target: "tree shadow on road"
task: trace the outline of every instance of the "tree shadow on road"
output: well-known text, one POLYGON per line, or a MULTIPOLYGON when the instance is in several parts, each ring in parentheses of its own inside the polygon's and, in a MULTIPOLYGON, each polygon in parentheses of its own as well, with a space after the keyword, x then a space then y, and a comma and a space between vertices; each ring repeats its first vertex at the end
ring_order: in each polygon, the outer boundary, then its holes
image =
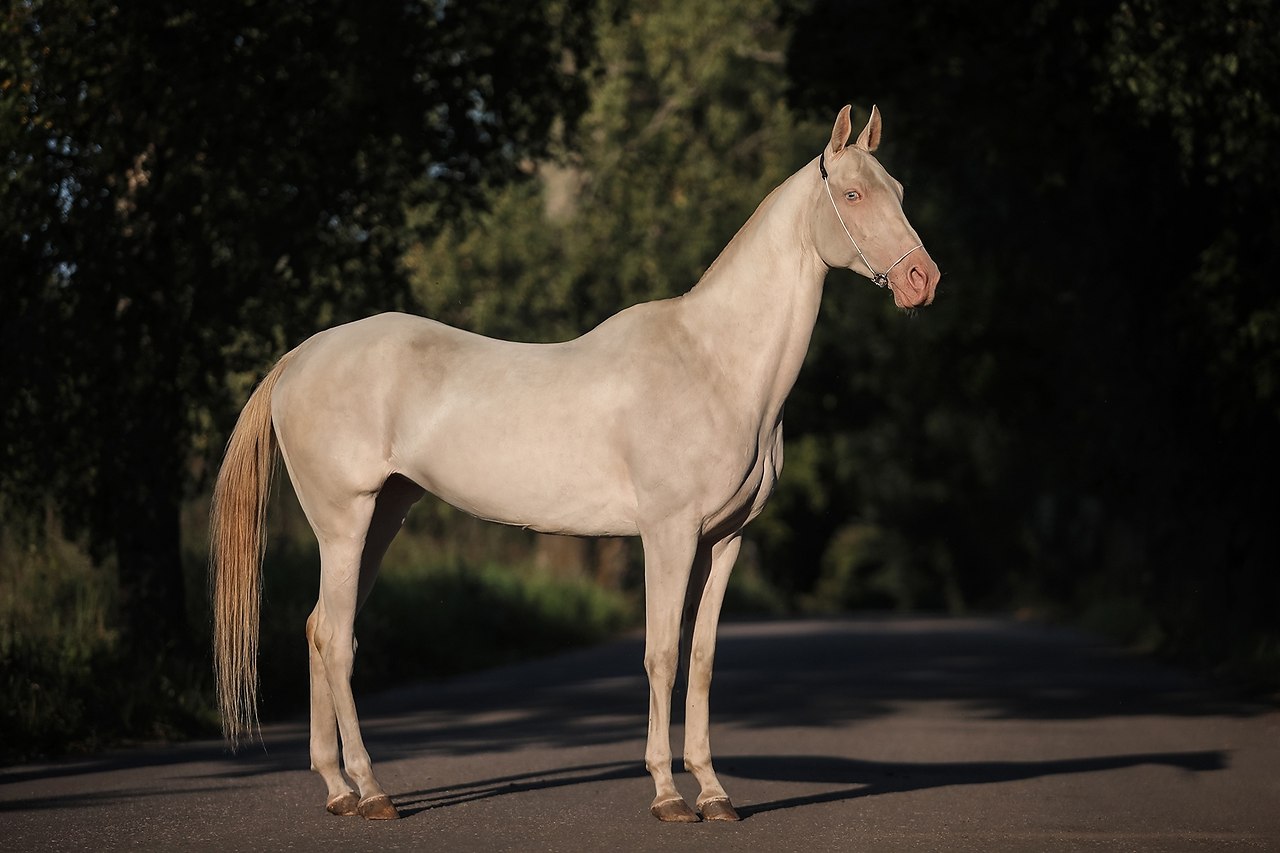
POLYGON ((1167 766, 1198 773, 1225 769, 1229 766, 1228 753, 1211 750, 1194 752, 1150 753, 1036 761, 974 762, 885 762, 812 755, 730 756, 716 760, 722 776, 762 780, 839 786, 832 790, 737 807, 741 817, 805 806, 887 794, 902 793, 942 787, 990 784, 1065 775, 1120 770, 1149 765, 1167 766))
MULTIPOLYGON (((743 819, 770 812, 872 796, 909 792, 942 787, 991 784, 1064 775, 1120 770, 1149 765, 1166 766, 1197 773, 1227 769, 1228 753, 1221 751, 1192 752, 1150 753, 1037 761, 980 762, 885 762, 811 755, 731 756, 716 760, 722 776, 766 781, 837 786, 830 790, 742 806, 737 809, 743 819)), ((638 760, 581 765, 483 779, 471 782, 404 793, 394 798, 404 818, 432 809, 450 807, 501 796, 623 779, 642 778, 647 774, 638 760)))

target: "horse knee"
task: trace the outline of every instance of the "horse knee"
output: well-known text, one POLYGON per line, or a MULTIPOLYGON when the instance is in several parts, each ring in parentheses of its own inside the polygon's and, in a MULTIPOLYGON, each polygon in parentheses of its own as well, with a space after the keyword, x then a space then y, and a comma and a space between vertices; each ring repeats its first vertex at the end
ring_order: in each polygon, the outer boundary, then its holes
POLYGON ((712 764, 709 756, 705 757, 690 755, 686 746, 686 753, 683 760, 683 765, 686 771, 693 773, 696 777, 700 777, 703 773, 712 772, 712 764))
POLYGON ((677 666, 677 653, 674 649, 669 653, 665 650, 647 652, 644 659, 644 667, 651 683, 673 683, 677 666))
POLYGON ((691 687, 699 687, 708 688, 712 679, 712 674, 714 655, 712 650, 694 647, 690 653, 688 680, 691 687))
POLYGON ((714 650, 702 645, 694 645, 690 652, 690 664, 692 668, 710 670, 712 666, 714 658, 714 650))

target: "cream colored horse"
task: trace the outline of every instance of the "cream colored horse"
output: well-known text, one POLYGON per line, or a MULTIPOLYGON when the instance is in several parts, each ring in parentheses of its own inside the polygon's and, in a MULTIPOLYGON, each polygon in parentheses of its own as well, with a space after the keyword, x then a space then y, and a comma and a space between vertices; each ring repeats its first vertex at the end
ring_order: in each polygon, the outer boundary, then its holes
POLYGON ((657 788, 650 812, 665 821, 738 819, 711 765, 708 700, 719 611, 745 525, 762 510, 782 466, 782 410, 808 348, 828 268, 848 267, 888 286, 898 307, 929 304, 941 275, 901 210, 902 188, 873 157, 882 126, 876 109, 853 146, 848 106, 838 116, 825 151, 770 194, 693 289, 681 297, 632 306, 574 341, 538 345, 493 340, 414 316, 385 314, 321 332, 286 354, 262 381, 238 419, 217 481, 211 534, 216 670, 225 729, 233 744, 256 725, 258 607, 265 503, 277 443, 295 490, 320 545, 320 598, 305 627, 311 659, 311 766, 327 783, 329 812, 390 819, 398 814, 376 778, 362 739, 350 683, 355 647, 353 623, 374 582, 383 555, 410 506, 427 491, 478 517, 551 533, 641 537, 645 556, 646 636, 644 663, 651 689, 646 764, 657 788), (690 651, 683 757, 701 788, 694 811, 673 785, 669 723, 685 596, 696 608, 690 651))

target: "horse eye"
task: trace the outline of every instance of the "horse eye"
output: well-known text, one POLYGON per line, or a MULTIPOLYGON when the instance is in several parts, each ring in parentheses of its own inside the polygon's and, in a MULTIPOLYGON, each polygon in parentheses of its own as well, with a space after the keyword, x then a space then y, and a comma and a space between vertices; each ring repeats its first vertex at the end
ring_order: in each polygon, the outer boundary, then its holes
POLYGON ((859 192, 853 190, 846 192, 846 199, 853 202, 860 200, 861 196, 859 192))

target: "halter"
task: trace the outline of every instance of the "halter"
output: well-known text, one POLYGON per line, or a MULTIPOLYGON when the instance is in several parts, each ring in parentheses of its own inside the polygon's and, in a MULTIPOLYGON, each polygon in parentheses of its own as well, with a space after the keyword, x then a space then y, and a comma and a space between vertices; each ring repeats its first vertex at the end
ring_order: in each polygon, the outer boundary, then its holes
POLYGON ((922 243, 917 244, 906 252, 883 272, 877 272, 867 259, 849 230, 834 200, 828 180, 829 175, 825 167, 825 151, 820 155, 819 166, 823 184, 837 218, 860 258, 871 274, 873 282, 880 287, 889 287, 889 281, 888 274, 909 255, 918 249, 923 248, 922 243))

